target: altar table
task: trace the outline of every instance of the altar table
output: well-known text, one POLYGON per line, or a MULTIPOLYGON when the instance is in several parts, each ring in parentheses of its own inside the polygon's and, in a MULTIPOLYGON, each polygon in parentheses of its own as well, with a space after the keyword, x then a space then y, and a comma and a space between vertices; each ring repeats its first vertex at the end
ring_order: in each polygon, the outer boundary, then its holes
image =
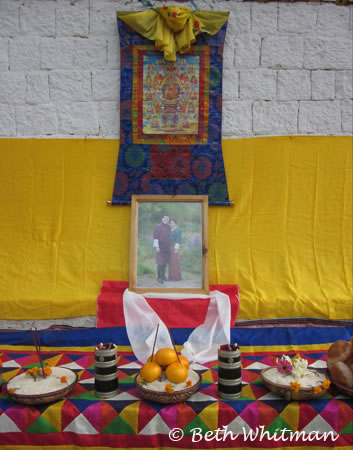
MULTIPOLYGON (((46 448, 52 446, 69 449, 80 448, 119 448, 204 449, 215 448, 220 449, 240 447, 247 448, 267 448, 338 447, 346 450, 352 445, 353 429, 353 399, 340 393, 331 385, 328 395, 306 402, 289 402, 270 393, 263 384, 260 373, 263 368, 273 365, 277 356, 285 353, 291 355, 298 353, 309 360, 310 365, 320 370, 325 370, 328 344, 292 344, 285 348, 280 345, 286 330, 262 329, 261 343, 276 339, 278 343, 266 347, 259 345, 241 346, 242 376, 242 397, 233 401, 220 400, 217 395, 217 361, 194 366, 202 375, 202 386, 187 402, 173 405, 164 405, 142 400, 135 389, 134 378, 140 367, 129 346, 118 345, 118 363, 119 391, 115 397, 105 400, 96 397, 94 391, 94 347, 72 347, 76 341, 71 341, 71 347, 42 347, 44 357, 51 365, 70 368, 78 374, 78 384, 66 398, 51 404, 36 406, 23 406, 10 400, 4 386, 0 395, 0 446, 2 450, 17 448, 46 448)), ((0 359, 3 364, 3 376, 6 380, 24 371, 37 362, 33 346, 6 345, 0 335, 0 359)), ((342 335, 345 339, 351 332, 351 328, 345 329, 330 330, 330 338, 342 335)), ((308 336, 306 329, 297 328, 296 332, 308 336)), ((56 342, 60 342, 61 331, 56 331, 56 342)), ((46 342, 48 332, 42 332, 42 341, 46 342)), ((6 340, 10 341, 11 333, 7 333, 6 340)), ((95 336, 100 330, 91 331, 95 336)), ((88 330, 81 330, 83 337, 88 330)), ((257 329, 248 334, 257 334, 257 329)), ((314 337, 317 330, 312 329, 314 337)))

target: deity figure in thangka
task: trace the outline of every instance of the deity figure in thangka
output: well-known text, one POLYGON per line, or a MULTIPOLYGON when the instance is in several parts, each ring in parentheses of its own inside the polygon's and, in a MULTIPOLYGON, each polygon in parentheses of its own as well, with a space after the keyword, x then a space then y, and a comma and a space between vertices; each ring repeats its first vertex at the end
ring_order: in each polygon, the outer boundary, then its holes
POLYGON ((144 101, 143 108, 143 130, 145 134, 197 134, 198 130, 199 91, 200 87, 199 82, 199 72, 195 69, 200 67, 200 59, 199 55, 188 55, 181 58, 178 57, 176 62, 165 61, 154 53, 143 55, 143 97, 144 101))

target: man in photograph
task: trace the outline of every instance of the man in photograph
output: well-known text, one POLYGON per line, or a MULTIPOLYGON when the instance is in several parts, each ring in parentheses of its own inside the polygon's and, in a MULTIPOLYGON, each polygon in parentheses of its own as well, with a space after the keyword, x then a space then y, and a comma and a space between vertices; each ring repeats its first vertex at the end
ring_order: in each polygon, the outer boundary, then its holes
POLYGON ((171 231, 169 224, 169 216, 165 214, 162 217, 161 222, 155 227, 153 237, 153 246, 156 252, 157 276, 158 283, 163 284, 166 279, 166 268, 169 261, 170 253, 171 231))

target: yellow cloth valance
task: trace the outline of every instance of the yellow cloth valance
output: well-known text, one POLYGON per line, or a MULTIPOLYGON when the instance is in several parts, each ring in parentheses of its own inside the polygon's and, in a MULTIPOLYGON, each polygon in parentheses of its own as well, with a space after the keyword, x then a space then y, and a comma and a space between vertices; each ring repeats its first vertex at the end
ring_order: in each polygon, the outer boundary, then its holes
POLYGON ((165 6, 137 12, 127 11, 118 11, 116 16, 144 37, 155 42, 156 48, 164 53, 165 59, 169 61, 176 61, 176 51, 182 54, 189 51, 191 46, 195 41, 197 35, 204 32, 214 36, 228 20, 229 12, 225 11, 207 11, 197 10, 193 12, 188 8, 176 6, 165 6))

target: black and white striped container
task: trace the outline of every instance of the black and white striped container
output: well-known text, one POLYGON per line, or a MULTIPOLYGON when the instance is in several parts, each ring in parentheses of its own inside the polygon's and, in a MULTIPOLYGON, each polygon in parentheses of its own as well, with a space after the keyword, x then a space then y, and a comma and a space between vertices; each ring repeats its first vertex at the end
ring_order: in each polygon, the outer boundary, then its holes
POLYGON ((95 348, 95 396, 102 398, 109 398, 116 395, 118 391, 118 381, 117 358, 117 348, 115 344, 101 344, 95 348))
POLYGON ((220 398, 227 400, 238 399, 241 395, 242 382, 241 373, 241 366, 240 351, 238 345, 234 344, 235 345, 222 345, 218 351, 218 394, 220 398))

